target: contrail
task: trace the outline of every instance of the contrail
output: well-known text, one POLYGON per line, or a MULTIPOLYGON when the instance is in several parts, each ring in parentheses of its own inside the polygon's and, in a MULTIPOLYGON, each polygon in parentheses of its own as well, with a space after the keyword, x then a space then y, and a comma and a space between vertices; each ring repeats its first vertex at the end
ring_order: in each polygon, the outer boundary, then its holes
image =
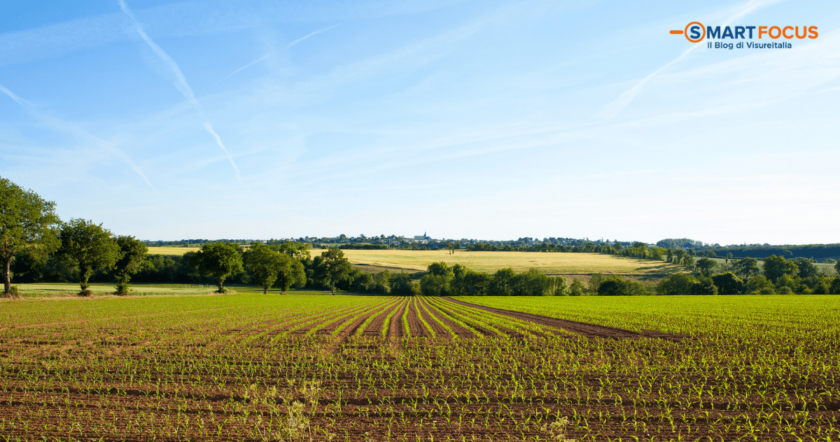
POLYGON ((7 95, 14 101, 23 107, 31 114, 47 123, 52 127, 56 128, 83 138, 87 138, 94 141, 100 146, 106 149, 119 158, 142 178, 156 193, 158 191, 145 175, 140 167, 136 165, 132 159, 124 152, 118 148, 112 143, 100 139, 84 131, 78 127, 55 118, 44 115, 38 112, 34 104, 18 96, 4 86, 0 85, 0 90, 7 95))
POLYGON ((129 17, 134 25, 136 31, 148 45, 158 56, 175 76, 175 80, 174 85, 185 97, 200 115, 202 119, 202 123, 204 127, 215 140, 218 146, 223 150, 235 172, 237 178, 242 185, 242 182, 239 170, 231 155, 205 115, 202 106, 195 97, 193 92, 176 62, 146 34, 141 24, 135 17, 127 5, 124 0, 119 0, 122 11, 129 17))
MULTIPOLYGON (((682 60, 692 51, 701 46, 700 44, 694 44, 682 53, 675 59, 647 76, 606 106, 596 113, 595 119, 608 121, 617 115, 624 108, 631 103, 634 98, 640 93, 644 85, 652 78, 664 70, 676 63, 682 60)), ((723 25, 727 25, 749 13, 761 7, 784 0, 771 0, 767 1, 757 0, 750 0, 744 9, 727 19, 723 25)))
MULTIPOLYGON (((274 53, 270 52, 263 56, 258 58, 238 69, 233 72, 225 77, 217 81, 216 84, 230 77, 243 70, 267 59, 274 53)), ((290 43, 283 47, 283 50, 288 49, 306 39, 320 33, 326 32, 338 26, 337 24, 326 28, 315 31, 290 43)))

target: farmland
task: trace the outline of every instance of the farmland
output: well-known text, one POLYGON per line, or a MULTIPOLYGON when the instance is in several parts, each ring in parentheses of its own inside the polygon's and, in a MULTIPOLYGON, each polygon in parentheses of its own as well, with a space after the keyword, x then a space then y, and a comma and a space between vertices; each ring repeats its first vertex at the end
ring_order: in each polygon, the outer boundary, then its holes
MULTIPOLYGON (((352 264, 379 269, 388 269, 393 272, 403 270, 410 272, 425 271, 429 264, 436 262, 445 262, 451 265, 460 264, 477 271, 492 272, 505 267, 512 267, 518 273, 534 268, 551 275, 563 275, 590 274, 594 272, 641 276, 669 274, 681 270, 676 266, 659 261, 644 260, 590 253, 545 253, 523 252, 478 252, 457 251, 452 255, 446 250, 349 250, 341 250, 352 264)), ((148 254, 175 255, 179 256, 191 251, 198 251, 200 248, 176 247, 150 247, 148 254)), ((309 249, 312 256, 318 255, 327 249, 309 249)))
MULTIPOLYGON (((354 264, 406 269, 408 271, 425 271, 429 264, 436 262, 445 262, 450 265, 461 264, 473 270, 491 273, 502 268, 511 267, 518 273, 534 268, 549 275, 562 275, 589 274, 596 272, 641 276, 648 275, 661 275, 679 271, 679 267, 659 261, 643 260, 590 253, 556 253, 516 252, 475 252, 457 251, 451 255, 445 250, 343 250, 347 258, 354 264)), ((313 249, 312 254, 319 253, 322 249, 313 249)))
POLYGON ((840 326, 836 323, 840 302, 832 296, 597 298, 420 298, 328 296, 299 292, 289 296, 257 295, 2 301, 0 307, 0 431, 7 439, 118 440, 546 440, 559 436, 579 440, 838 440, 840 326))

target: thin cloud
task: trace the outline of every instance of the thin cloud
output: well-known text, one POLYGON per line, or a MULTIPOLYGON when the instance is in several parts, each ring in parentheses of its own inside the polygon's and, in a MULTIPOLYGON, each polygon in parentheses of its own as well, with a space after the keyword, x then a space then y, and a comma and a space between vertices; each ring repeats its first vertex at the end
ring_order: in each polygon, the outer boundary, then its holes
MULTIPOLYGON (((687 55, 702 45, 694 44, 690 47, 681 53, 677 58, 658 69, 644 78, 609 104, 605 106, 595 115, 595 119, 607 121, 612 119, 622 110, 631 103, 636 96, 641 92, 646 83, 663 71, 687 57, 687 55)), ((728 18, 723 24, 725 26, 762 7, 785 0, 752 0, 747 3, 743 9, 728 18)))
POLYGON ((232 156, 206 116, 200 103, 196 98, 192 90, 176 62, 147 35, 139 21, 137 20, 127 5, 124 0, 119 0, 122 11, 131 19, 136 31, 147 44, 164 63, 174 75, 175 79, 174 85, 184 96, 201 116, 203 126, 214 139, 219 147, 223 150, 235 172, 237 179, 242 183, 239 170, 232 156))
MULTIPOLYGON (((271 51, 263 56, 258 58, 239 68, 230 74, 215 83, 218 83, 227 79, 243 70, 248 68, 269 58, 274 54, 271 51)), ((288 44, 282 49, 284 50, 288 49, 308 38, 321 33, 326 32, 338 26, 337 24, 326 28, 315 31, 288 44)))
POLYGON ((58 119, 43 114, 39 112, 34 104, 20 97, 4 86, 0 85, 0 90, 8 96, 14 101, 26 109, 29 113, 50 125, 50 127, 67 132, 92 141, 101 147, 107 150, 115 156, 119 158, 144 180, 154 191, 158 191, 145 175, 140 167, 124 152, 113 144, 104 140, 98 138, 88 133, 76 126, 58 119))

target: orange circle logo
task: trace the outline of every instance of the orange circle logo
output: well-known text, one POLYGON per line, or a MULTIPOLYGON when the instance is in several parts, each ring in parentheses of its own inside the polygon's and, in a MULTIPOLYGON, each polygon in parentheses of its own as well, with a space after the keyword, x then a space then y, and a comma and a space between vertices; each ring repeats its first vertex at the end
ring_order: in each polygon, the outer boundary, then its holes
POLYGON ((692 22, 687 25, 684 31, 684 35, 688 41, 692 42, 693 43, 697 43, 701 41, 705 38, 706 32, 705 27, 701 24, 703 23, 698 22, 694 21, 696 22, 692 22), (702 36, 697 39, 692 39, 689 35, 689 28, 693 25, 699 25, 702 30, 703 31, 702 36))

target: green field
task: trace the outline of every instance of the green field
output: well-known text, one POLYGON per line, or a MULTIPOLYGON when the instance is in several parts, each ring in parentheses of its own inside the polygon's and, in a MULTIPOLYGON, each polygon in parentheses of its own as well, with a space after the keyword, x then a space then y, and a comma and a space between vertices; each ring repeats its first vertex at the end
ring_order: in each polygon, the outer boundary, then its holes
POLYGON ((653 441, 837 441, 840 437, 837 380, 840 370, 840 296, 773 296, 462 298, 331 296, 297 291, 294 295, 179 296, 0 301, 0 431, 6 440, 238 440, 459 441, 638 440, 653 441), (507 309, 489 311, 482 306, 507 309))
MULTIPOLYGON (((186 295, 205 295, 217 290, 216 286, 208 285, 176 284, 132 284, 130 296, 160 296, 165 295, 169 296, 186 295)), ((20 296, 26 298, 49 297, 76 297, 81 288, 77 283, 32 283, 30 284, 15 284, 20 291, 20 296)), ((115 289, 115 283, 91 283, 88 288, 97 296, 114 294, 115 289)), ((248 286, 247 291, 253 290, 248 286)))

